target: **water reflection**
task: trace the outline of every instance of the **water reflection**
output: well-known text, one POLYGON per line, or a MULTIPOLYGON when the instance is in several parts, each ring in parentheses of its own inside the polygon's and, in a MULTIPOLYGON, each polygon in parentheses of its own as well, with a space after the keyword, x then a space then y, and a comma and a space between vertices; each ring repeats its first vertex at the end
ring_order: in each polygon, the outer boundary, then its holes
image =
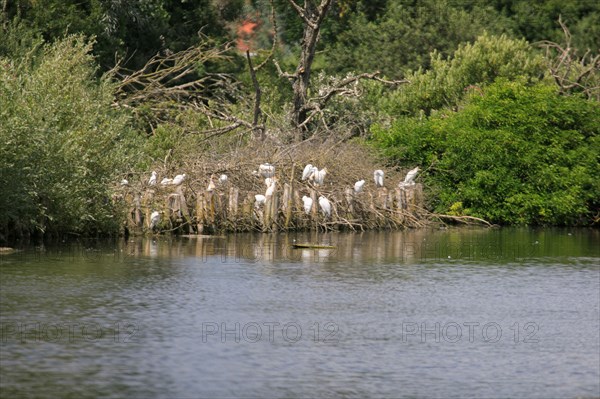
MULTIPOLYGON (((461 228, 383 232, 342 233, 336 232, 320 233, 310 232, 279 234, 243 234, 224 236, 198 236, 138 238, 114 243, 115 256, 129 257, 172 258, 194 257, 201 261, 216 257, 223 262, 299 262, 308 264, 342 260, 354 262, 385 263, 401 263, 405 264, 454 260, 464 262, 497 263, 521 262, 528 259, 560 257, 600 257, 600 231, 591 229, 501 229, 461 228), (334 246, 334 249, 294 248, 292 243, 308 243, 318 245, 334 246)), ((101 246, 97 242, 73 250, 83 250, 83 255, 91 259, 102 251, 111 250, 110 245, 101 246)))

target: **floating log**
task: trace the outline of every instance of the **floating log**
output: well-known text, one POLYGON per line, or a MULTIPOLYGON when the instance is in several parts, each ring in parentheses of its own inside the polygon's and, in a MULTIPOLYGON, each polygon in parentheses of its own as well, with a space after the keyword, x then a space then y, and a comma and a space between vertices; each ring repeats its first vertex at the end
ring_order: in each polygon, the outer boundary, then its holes
POLYGON ((292 247, 297 248, 304 248, 323 249, 335 249, 336 247, 334 246, 305 243, 296 243, 292 244, 292 247))

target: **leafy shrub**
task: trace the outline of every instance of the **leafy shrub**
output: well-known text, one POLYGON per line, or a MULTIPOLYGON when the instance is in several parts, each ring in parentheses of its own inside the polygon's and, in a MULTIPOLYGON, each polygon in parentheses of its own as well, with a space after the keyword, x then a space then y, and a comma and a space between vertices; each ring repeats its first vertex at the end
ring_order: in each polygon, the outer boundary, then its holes
POLYGON ((455 106, 472 90, 478 90, 500 77, 513 80, 521 76, 532 82, 538 81, 545 71, 544 61, 542 57, 533 53, 526 41, 511 39, 504 35, 496 36, 484 34, 472 43, 462 43, 451 57, 444 57, 438 52, 434 51, 431 56, 431 68, 427 70, 418 69, 406 76, 410 83, 400 86, 398 90, 392 92, 379 100, 379 107, 384 113, 397 116, 404 115, 416 115, 422 112, 428 114, 433 110, 455 106))
POLYGON ((113 232, 118 225, 110 197, 110 188, 120 181, 120 174, 132 167, 134 135, 129 128, 129 119, 127 115, 111 106, 113 87, 107 80, 96 81, 94 61, 90 54, 92 44, 76 35, 47 46, 38 48, 22 58, 0 59, 0 184, 2 188, 0 199, 0 233, 10 230, 69 232, 113 232))
POLYGON ((565 225, 590 223, 600 206, 600 115, 598 103, 573 96, 560 96, 552 86, 541 84, 529 86, 522 81, 511 82, 501 79, 484 90, 484 96, 472 96, 459 112, 438 113, 422 120, 407 117, 396 121, 389 130, 374 127, 374 142, 385 154, 398 163, 418 164, 429 169, 424 179, 435 197, 431 204, 438 212, 456 212, 484 218, 496 223, 517 224, 565 225))

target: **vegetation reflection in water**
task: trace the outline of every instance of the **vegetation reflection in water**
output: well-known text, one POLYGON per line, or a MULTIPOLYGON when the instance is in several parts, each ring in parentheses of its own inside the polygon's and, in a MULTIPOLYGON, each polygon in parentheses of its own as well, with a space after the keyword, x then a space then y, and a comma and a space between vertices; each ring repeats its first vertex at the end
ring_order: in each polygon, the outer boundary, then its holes
MULTIPOLYGON (((134 239, 114 244, 119 256, 178 257, 192 256, 201 259, 218 256, 223 262, 238 262, 242 260, 253 262, 303 261, 350 260, 354 262, 403 263, 428 262, 453 260, 464 262, 516 262, 538 258, 600 256, 600 247, 593 242, 600 242, 600 231, 593 229, 544 229, 506 228, 500 229, 462 228, 458 229, 427 229, 387 232, 370 231, 350 234, 335 232, 322 233, 308 232, 281 234, 245 234, 222 236, 189 236, 177 238, 158 237, 134 239), (302 242, 334 247, 325 249, 313 248, 294 248, 293 244, 302 242)), ((89 251, 95 251, 99 254, 110 247, 94 242, 84 247, 89 251)), ((90 257, 97 256, 91 253, 90 257)))

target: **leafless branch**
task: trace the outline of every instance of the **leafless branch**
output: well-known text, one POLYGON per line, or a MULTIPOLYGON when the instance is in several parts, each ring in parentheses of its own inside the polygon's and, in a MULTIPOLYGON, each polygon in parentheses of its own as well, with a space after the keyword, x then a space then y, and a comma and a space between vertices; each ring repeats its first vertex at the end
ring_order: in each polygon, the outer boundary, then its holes
POLYGON ((593 56, 589 50, 584 53, 582 57, 577 56, 576 49, 572 47, 571 40, 571 35, 567 27, 559 16, 558 21, 563 31, 565 37, 563 45, 549 41, 542 41, 537 44, 545 50, 545 57, 547 61, 549 72, 554 79, 561 93, 566 94, 576 91, 582 92, 589 98, 595 98, 600 100, 600 93, 598 90, 598 77, 597 73, 599 67, 600 55, 593 56))
POLYGON ((301 7, 293 0, 288 0, 288 1, 301 18, 303 19, 305 23, 309 25, 311 28, 316 29, 317 25, 314 21, 311 20, 307 14, 306 9, 301 7))

